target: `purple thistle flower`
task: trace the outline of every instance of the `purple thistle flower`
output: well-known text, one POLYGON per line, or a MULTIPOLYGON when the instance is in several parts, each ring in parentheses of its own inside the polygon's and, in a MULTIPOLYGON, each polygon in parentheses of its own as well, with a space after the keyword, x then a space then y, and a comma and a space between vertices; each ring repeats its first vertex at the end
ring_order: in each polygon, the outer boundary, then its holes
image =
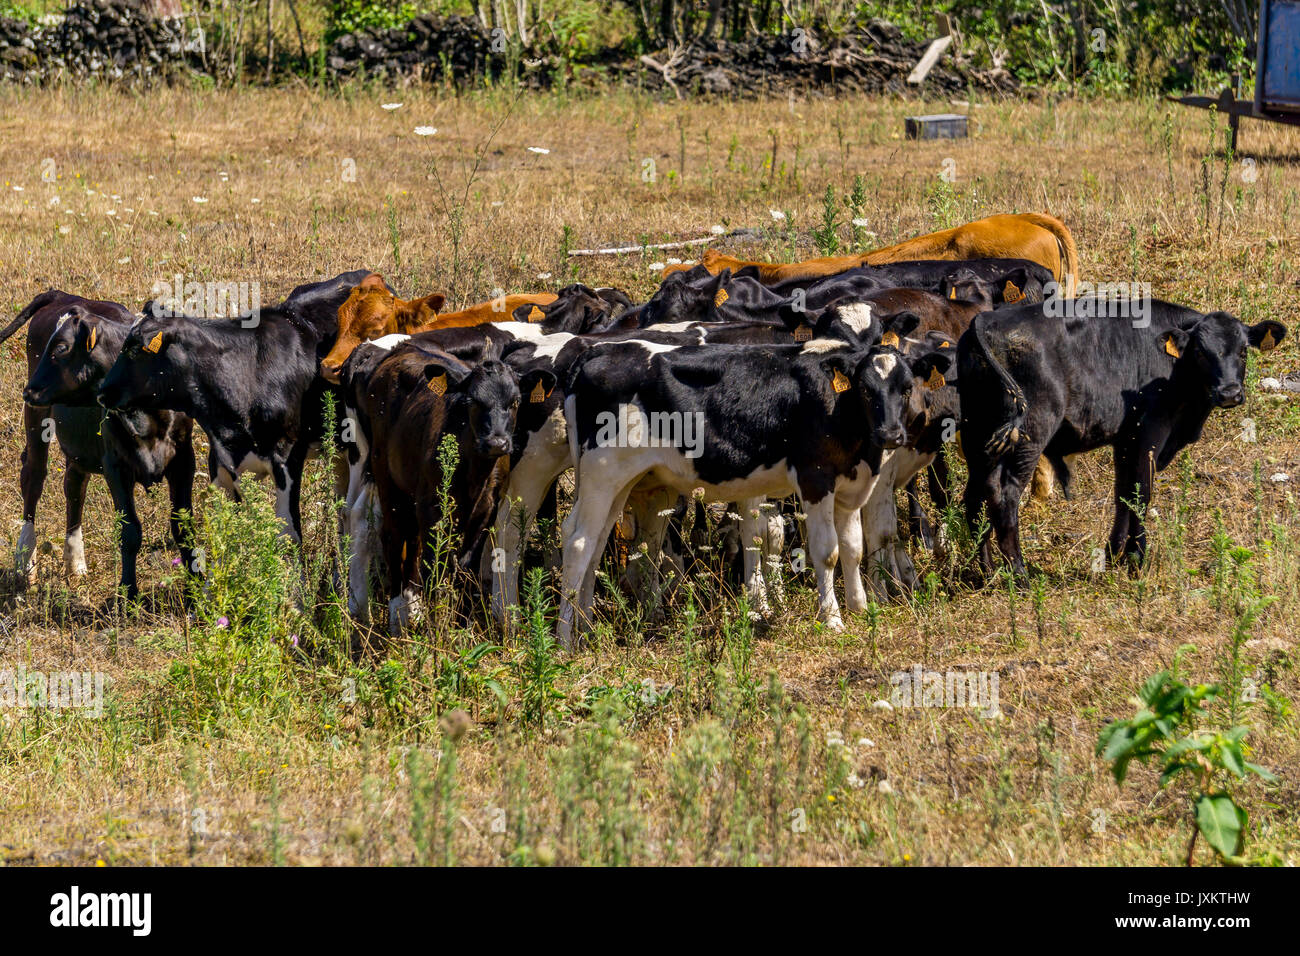
POLYGON ((217 619, 216 625, 220 628, 225 628, 228 626, 229 622, 227 617, 223 615, 217 619))

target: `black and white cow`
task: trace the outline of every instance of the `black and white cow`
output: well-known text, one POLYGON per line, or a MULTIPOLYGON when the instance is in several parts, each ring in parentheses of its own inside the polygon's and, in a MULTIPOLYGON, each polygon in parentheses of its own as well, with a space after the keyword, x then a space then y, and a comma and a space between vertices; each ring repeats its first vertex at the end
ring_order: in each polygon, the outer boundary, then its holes
MULTIPOLYGON (((1018 576, 1026 575, 1019 540, 1018 511, 1020 497, 1040 455, 1049 459, 1068 497, 1070 483, 1069 456, 1111 445, 1115 456, 1115 519, 1108 543, 1111 557, 1144 559, 1147 538, 1142 517, 1150 500, 1155 473, 1168 465, 1179 451, 1198 440, 1211 410, 1239 406, 1243 401, 1248 346, 1268 351, 1284 338, 1286 327, 1271 320, 1248 326, 1226 312, 1203 313, 1160 301, 1118 303, 1103 296, 1053 301, 979 315, 958 343, 962 445, 969 469, 964 508, 972 529, 985 509, 998 545, 1018 576)), ((987 538, 980 549, 984 567, 991 568, 991 550, 987 538)))
POLYGON ((210 444, 209 473, 212 480, 233 493, 237 477, 245 471, 270 475, 275 485, 276 511, 293 541, 301 540, 299 504, 303 463, 323 436, 325 393, 338 391, 318 376, 319 361, 335 339, 338 308, 368 271, 356 270, 319 283, 298 286, 282 303, 230 321, 169 314, 151 303, 145 316, 132 325, 117 360, 99 388, 99 400, 107 409, 171 409, 192 416, 207 433, 210 444))
MULTIPOLYGON (((806 514, 810 556, 817 575, 821 619, 834 629, 843 626, 832 583, 836 561, 842 566, 849 610, 861 610, 867 603, 861 577, 862 539, 859 513, 879 470, 882 455, 905 442, 904 412, 914 387, 949 362, 937 353, 910 360, 892 347, 866 348, 839 340, 817 339, 790 346, 691 346, 672 349, 631 342, 588 350, 571 367, 566 385, 565 414, 576 472, 576 501, 564 524, 564 563, 558 630, 566 647, 575 645, 574 629, 594 604, 594 572, 605 542, 634 488, 653 482, 678 495, 703 489, 705 500, 732 501, 799 494, 806 514)), ((761 536, 758 508, 742 511, 742 542, 761 536)), ((763 592, 758 561, 746 569, 751 592, 763 592)))

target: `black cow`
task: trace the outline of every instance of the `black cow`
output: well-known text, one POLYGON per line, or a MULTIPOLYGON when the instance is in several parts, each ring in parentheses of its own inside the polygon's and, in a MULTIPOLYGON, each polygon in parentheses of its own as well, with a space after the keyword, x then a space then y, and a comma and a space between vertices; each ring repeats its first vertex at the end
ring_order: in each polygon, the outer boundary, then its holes
POLYGON ((52 421, 67 464, 64 479, 67 521, 64 554, 67 573, 78 576, 86 572, 82 527, 83 502, 91 475, 104 475, 118 513, 124 517, 120 537, 121 568, 120 587, 127 600, 138 596, 136 565, 143 534, 133 498, 136 485, 150 486, 164 478, 168 484, 172 509, 171 530, 186 571, 193 570, 193 560, 181 527, 181 512, 190 512, 195 461, 191 438, 192 419, 174 412, 107 414, 95 404, 95 389, 112 364, 135 317, 122 305, 50 290, 35 298, 0 335, 0 342, 30 320, 26 349, 30 379, 24 393, 24 422, 27 440, 22 457, 21 483, 25 518, 14 560, 23 582, 31 569, 35 541, 34 520, 46 475, 50 437, 44 423, 52 421))
POLYGON ((585 334, 608 325, 634 304, 622 290, 607 287, 593 288, 580 284, 572 284, 560 290, 555 301, 547 305, 521 305, 514 310, 512 317, 516 322, 540 324, 547 333, 585 334))
POLYGON ((303 463, 323 436, 325 395, 338 390, 317 376, 320 360, 334 342, 339 306, 369 271, 359 269, 321 282, 299 286, 280 304, 230 321, 169 314, 152 302, 146 315, 132 326, 117 360, 100 387, 99 399, 107 409, 172 409, 192 416, 205 430, 210 441, 209 476, 233 494, 238 475, 249 470, 273 477, 277 513, 295 542, 301 539, 299 504, 303 463))
MULTIPOLYGON (((979 315, 958 343, 961 439, 969 470, 964 506, 972 529, 984 508, 1001 550, 1018 576, 1026 575, 1018 535, 1019 498, 1041 454, 1050 461, 1068 498, 1071 477, 1066 457, 1110 445, 1115 454, 1115 518, 1108 544, 1111 558, 1144 558, 1147 537, 1142 517, 1150 500, 1154 474, 1168 465, 1179 451, 1199 439, 1210 411, 1242 404, 1248 345, 1267 351, 1281 341, 1287 330, 1278 322, 1264 321, 1248 327, 1227 312, 1202 313, 1165 302, 1117 302, 1100 296, 1071 300, 1057 300, 979 315)), ((986 538, 980 550, 985 569, 991 567, 991 550, 986 538)))

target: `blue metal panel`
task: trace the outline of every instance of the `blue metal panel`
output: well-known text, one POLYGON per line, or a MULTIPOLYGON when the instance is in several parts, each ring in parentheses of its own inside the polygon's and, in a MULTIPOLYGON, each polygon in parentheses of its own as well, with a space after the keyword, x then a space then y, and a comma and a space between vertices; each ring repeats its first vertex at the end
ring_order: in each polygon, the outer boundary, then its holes
POLYGON ((1257 82, 1260 87, 1256 101, 1265 111, 1282 110, 1300 110, 1300 0, 1268 0, 1262 6, 1260 53, 1262 70, 1257 82))

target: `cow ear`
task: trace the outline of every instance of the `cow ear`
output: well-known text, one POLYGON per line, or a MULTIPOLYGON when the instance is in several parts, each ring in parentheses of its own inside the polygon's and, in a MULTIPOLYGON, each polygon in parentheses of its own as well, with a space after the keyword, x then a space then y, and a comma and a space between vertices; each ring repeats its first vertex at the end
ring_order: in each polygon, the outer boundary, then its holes
POLYGON ((898 348, 901 344, 901 339, 915 330, 920 322, 920 317, 910 311, 903 311, 886 318, 883 323, 883 333, 879 344, 898 348))
POLYGON ((857 366, 850 358, 853 353, 845 349, 830 352, 820 360, 819 365, 836 395, 852 389, 857 366))
POLYGON ((1160 337, 1161 345, 1164 352, 1175 359, 1181 358, 1190 338, 1190 332, 1180 328, 1176 328, 1163 332, 1160 337))
POLYGON ((1250 345, 1264 352, 1270 351, 1280 343, 1286 334, 1286 327, 1280 323, 1270 320, 1264 320, 1247 328, 1247 337, 1250 345))
POLYGON ((435 394, 441 396, 446 394, 448 390, 459 384, 467 376, 463 369, 438 362, 431 362, 425 365, 423 372, 426 379, 426 388, 435 394))
POLYGON ((439 313, 444 307, 446 300, 445 294, 435 293, 425 297, 422 301, 424 305, 435 315, 439 313))
POLYGON ((952 364, 950 355, 943 351, 935 350, 923 354, 914 358, 909 358, 909 365, 915 378, 922 381, 931 390, 943 387, 946 383, 945 374, 952 364))
POLYGON ((731 278, 731 272, 730 268, 724 268, 706 288, 711 296, 714 309, 720 309, 730 297, 726 287, 729 283, 731 278))
POLYGON ((535 369, 528 372, 520 378, 520 393, 526 396, 529 403, 538 404, 545 402, 557 384, 557 379, 553 373, 545 369, 535 369))
POLYGON ((513 320, 517 322, 537 323, 545 320, 549 316, 550 307, 532 303, 526 303, 517 307, 512 313, 513 320))

